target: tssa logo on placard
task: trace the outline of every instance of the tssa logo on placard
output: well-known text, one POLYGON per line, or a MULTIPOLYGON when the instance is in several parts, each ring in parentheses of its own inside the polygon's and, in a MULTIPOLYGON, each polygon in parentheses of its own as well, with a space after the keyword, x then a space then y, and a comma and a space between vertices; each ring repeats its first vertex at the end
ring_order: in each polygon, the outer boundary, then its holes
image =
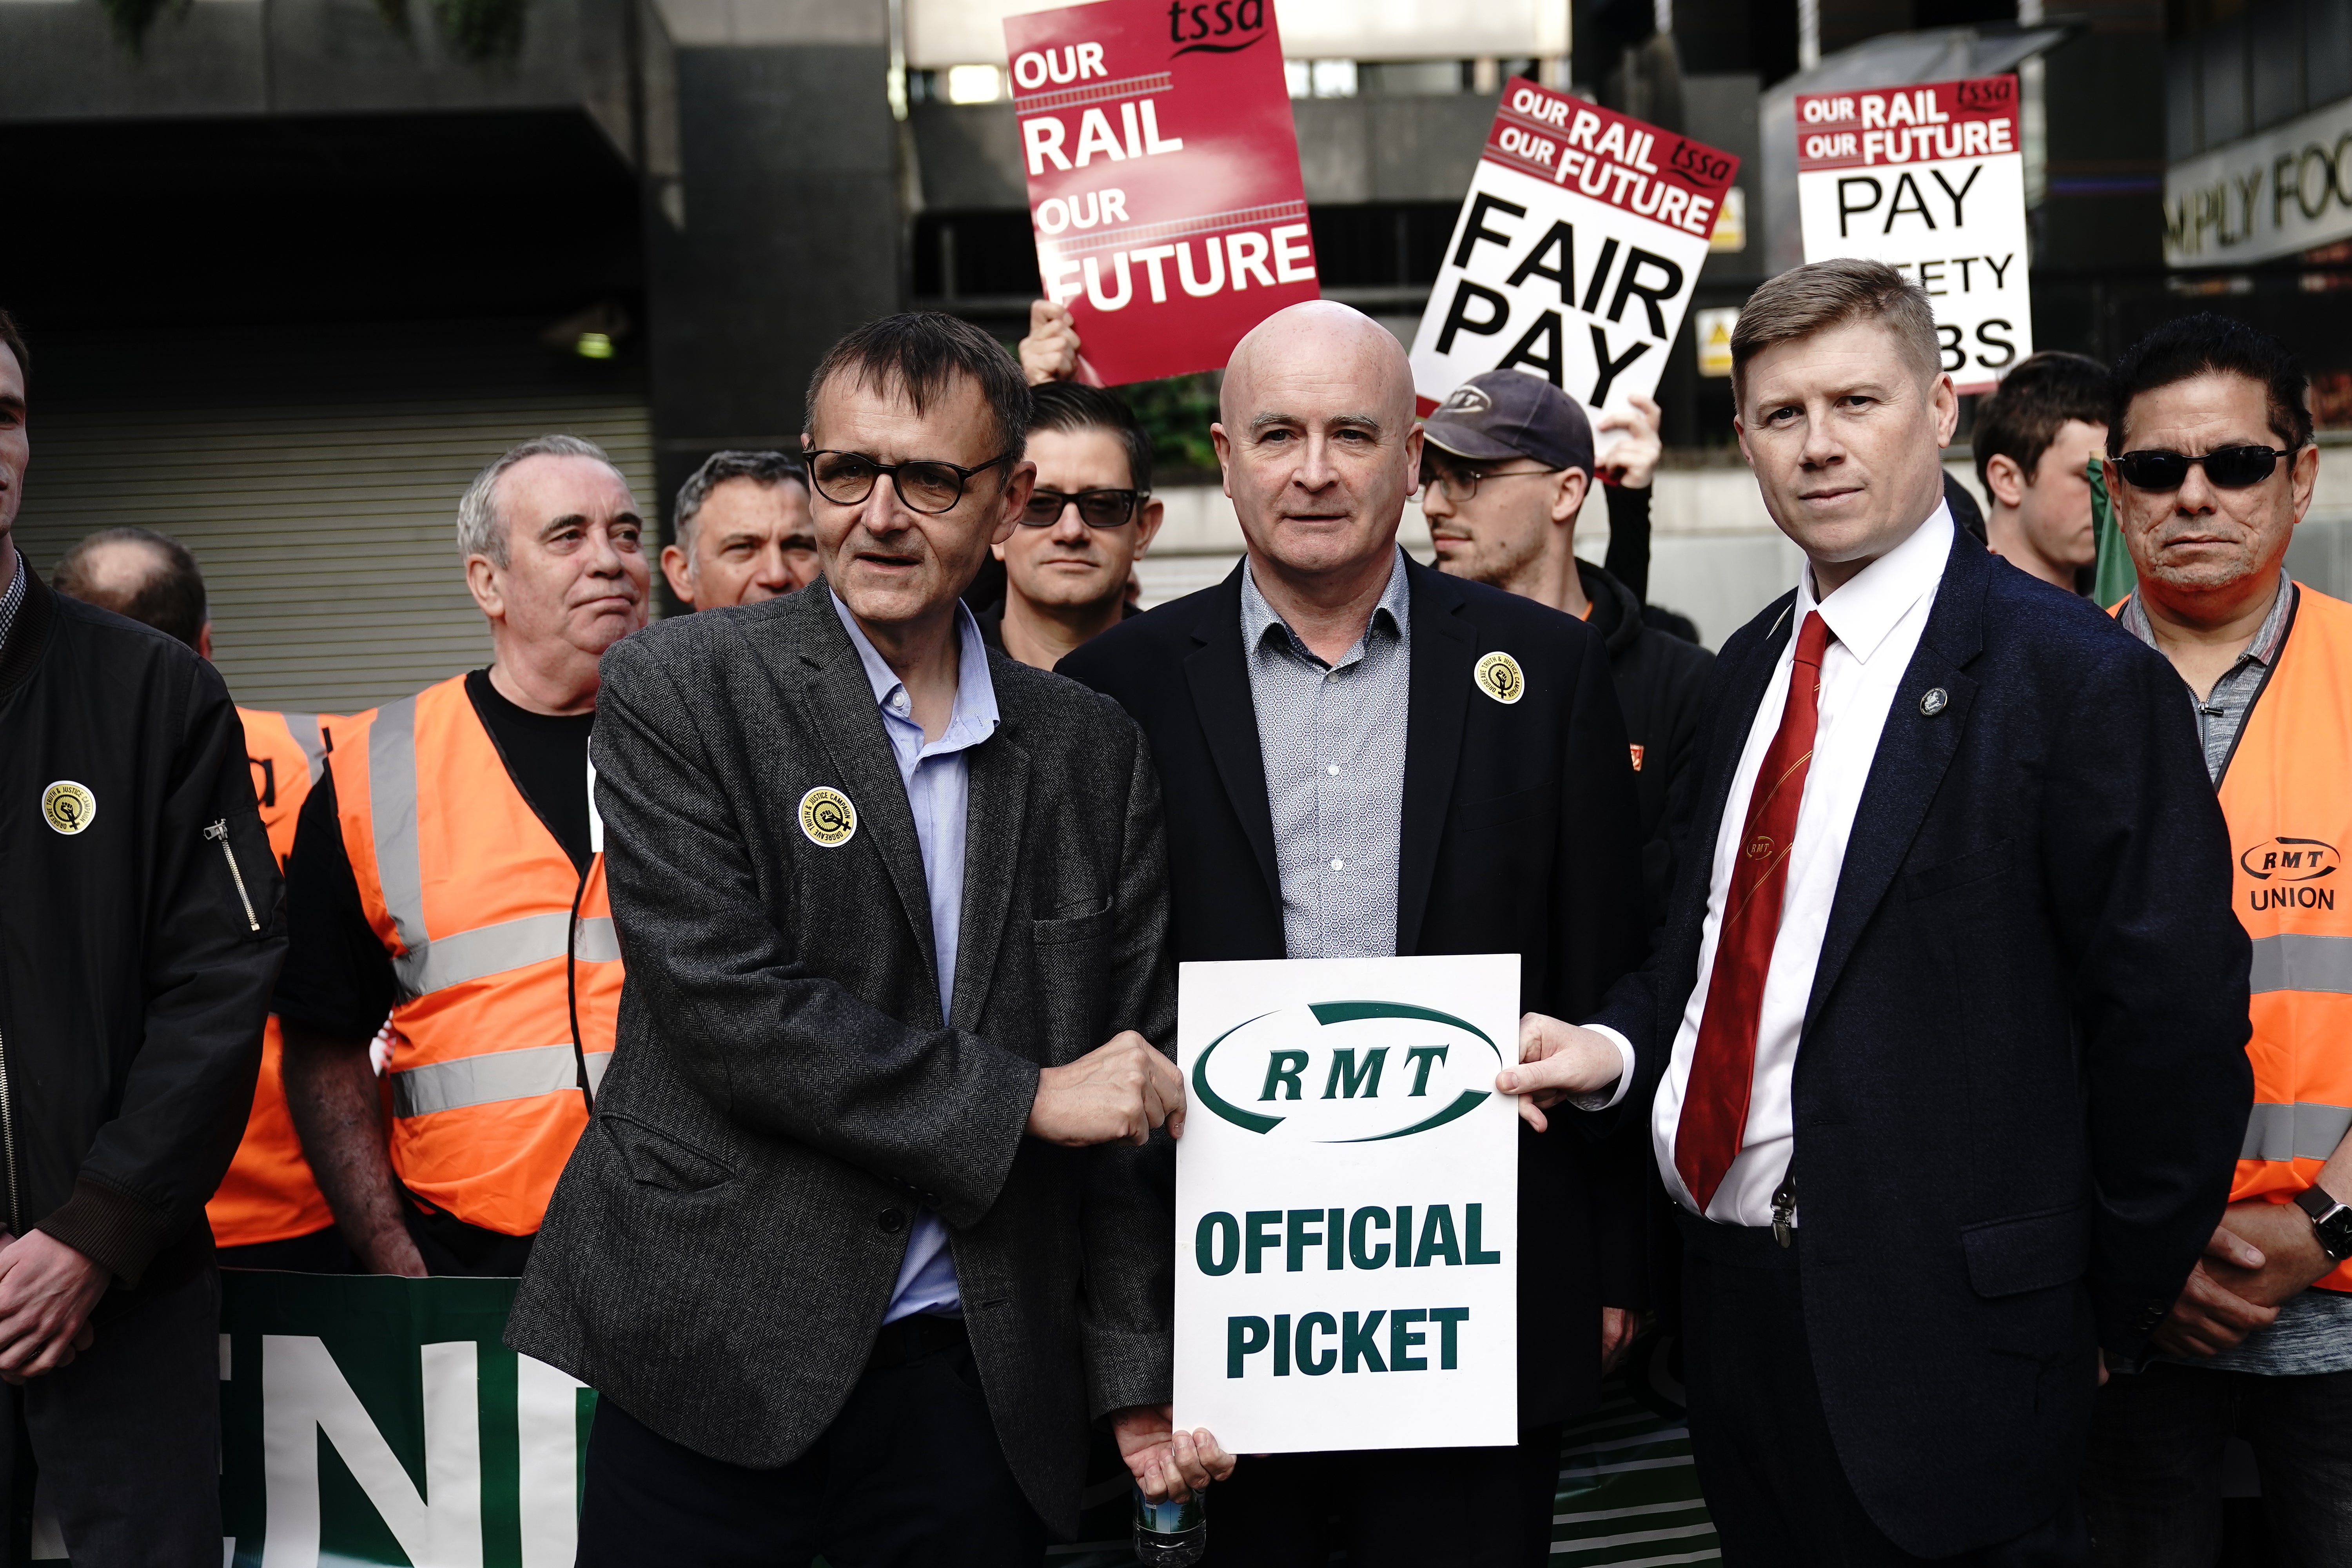
POLYGON ((1461 1017, 1413 1005, 1370 999, 1309 1004, 1262 1014, 1227 1030, 1202 1050, 1192 1071, 1192 1086, 1211 1113, 1245 1131, 1321 1143, 1367 1142, 1405 1137, 1441 1127, 1465 1115, 1489 1096, 1505 1058, 1494 1039, 1461 1017))
POLYGON ((1181 46, 1172 50, 1171 58, 1192 53, 1236 53, 1264 39, 1268 0, 1171 0, 1168 11, 1171 43, 1181 46))

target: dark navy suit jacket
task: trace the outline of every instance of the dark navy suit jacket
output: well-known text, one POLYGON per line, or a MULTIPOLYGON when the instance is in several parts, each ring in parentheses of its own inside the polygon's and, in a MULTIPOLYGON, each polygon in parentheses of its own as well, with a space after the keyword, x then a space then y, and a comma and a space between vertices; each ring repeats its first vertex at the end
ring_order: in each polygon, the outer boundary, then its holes
MULTIPOLYGON (((1855 819, 1810 999, 1793 1083, 1801 1289, 1809 1352, 1843 1468, 1875 1523, 1906 1552, 1937 1558, 2007 1539, 2043 1522, 2071 1494, 2095 1388, 2095 1345, 2132 1355, 2173 1301, 2222 1211, 2250 1105, 2247 936, 2230 908, 2229 840, 2179 679, 2166 662, 2089 604, 2001 563, 1961 532, 1883 731, 1855 819)), ((1715 844, 1738 760, 1790 630, 1793 590, 1728 640, 1719 657, 1702 731, 1698 804, 1659 952, 1616 990, 1595 1020, 1622 1030, 1655 1073, 1694 989, 1715 844)))
MULTIPOLYGON (((1523 1008, 1581 1017, 1643 956, 1646 931, 1639 820, 1627 744, 1603 641, 1589 626, 1531 601, 1408 563, 1411 637, 1400 865, 1397 953, 1520 953, 1523 1008), (1492 649, 1511 653, 1525 672, 1525 695, 1507 706, 1474 690, 1475 663, 1492 649)), ((1220 584, 1127 621, 1067 656, 1057 669, 1116 699, 1145 731, 1163 784, 1173 901, 1172 955, 1177 961, 1285 958, 1286 942, 1273 825, 1240 621, 1240 568, 1220 584)), ((1595 1116, 1559 1109, 1547 1135, 1520 1131, 1519 1416, 1523 1427, 1553 1422, 1592 1405, 1599 1390, 1598 1314, 1601 1303, 1636 1304, 1639 1236, 1630 1225, 1602 1225, 1593 1146, 1580 1135, 1644 1113, 1633 1092, 1612 1111, 1595 1116)))

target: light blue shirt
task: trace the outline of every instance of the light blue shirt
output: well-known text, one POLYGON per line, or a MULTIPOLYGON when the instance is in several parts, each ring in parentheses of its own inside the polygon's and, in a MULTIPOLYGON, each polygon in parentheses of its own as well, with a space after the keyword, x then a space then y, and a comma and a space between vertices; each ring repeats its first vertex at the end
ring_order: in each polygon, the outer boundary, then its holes
MULTIPOLYGON (((959 647, 958 690, 949 723, 939 740, 927 742, 904 686, 837 596, 833 605, 864 666, 901 777, 919 839, 929 901, 941 1018, 950 1014, 963 891, 969 791, 968 750, 992 736, 1001 721, 982 635, 968 607, 957 604, 959 647)), ((885 1322, 919 1313, 960 1317, 960 1294, 946 1227, 935 1213, 919 1206, 885 1322)))

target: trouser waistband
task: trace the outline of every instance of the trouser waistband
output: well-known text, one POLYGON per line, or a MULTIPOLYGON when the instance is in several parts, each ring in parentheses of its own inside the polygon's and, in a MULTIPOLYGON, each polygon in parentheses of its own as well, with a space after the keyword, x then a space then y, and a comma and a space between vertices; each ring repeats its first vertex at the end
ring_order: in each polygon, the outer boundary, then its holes
POLYGON ((1794 1270, 1798 1266, 1800 1231, 1791 1226, 1787 1247, 1780 1245, 1772 1227, 1755 1227, 1717 1223, 1692 1214, 1676 1203, 1674 1213, 1689 1250, 1710 1262, 1738 1268, 1794 1270))
POLYGON ((883 1325, 865 1369, 869 1372, 898 1366, 939 1352, 962 1346, 968 1340, 962 1319, 917 1313, 883 1325))

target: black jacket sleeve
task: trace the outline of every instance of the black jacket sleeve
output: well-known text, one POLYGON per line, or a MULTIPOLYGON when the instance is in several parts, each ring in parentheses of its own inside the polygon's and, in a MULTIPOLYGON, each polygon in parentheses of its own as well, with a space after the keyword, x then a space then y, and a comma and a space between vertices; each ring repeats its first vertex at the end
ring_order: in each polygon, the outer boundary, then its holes
POLYGON ((1652 534, 1651 513, 1652 488, 1632 489, 1617 485, 1602 486, 1610 527, 1610 535, 1603 567, 1629 589, 1639 603, 1646 604, 1652 534))
POLYGON ((218 675, 208 663, 180 664, 172 677, 190 683, 181 701, 171 704, 179 732, 158 739, 173 750, 142 901, 148 911, 142 976, 145 1000, 143 1040, 124 1076, 116 1113, 100 1126, 68 1200, 37 1226, 134 1286, 156 1252, 195 1223, 228 1165, 244 1131, 256 1082, 268 996, 286 948, 281 884, 254 796, 241 722, 218 675))
MULTIPOLYGON (((1560 834, 1553 881, 1557 1016, 1576 1022, 1587 1017, 1621 977, 1643 963, 1646 942, 1640 817, 1622 720, 1608 663, 1595 637, 1580 675, 1563 771, 1567 792, 1561 820, 1576 826, 1560 834)), ((1590 1132, 1606 1135, 1641 1098, 1637 1040, 1637 1078, 1613 1108, 1574 1117, 1590 1132)))
POLYGON ((366 1042, 375 1036, 397 998, 397 978, 393 961, 366 917, 341 827, 331 755, 301 807, 287 870, 287 901, 304 917, 290 925, 285 964, 278 981, 272 1009, 281 1017, 335 1039, 366 1042))

